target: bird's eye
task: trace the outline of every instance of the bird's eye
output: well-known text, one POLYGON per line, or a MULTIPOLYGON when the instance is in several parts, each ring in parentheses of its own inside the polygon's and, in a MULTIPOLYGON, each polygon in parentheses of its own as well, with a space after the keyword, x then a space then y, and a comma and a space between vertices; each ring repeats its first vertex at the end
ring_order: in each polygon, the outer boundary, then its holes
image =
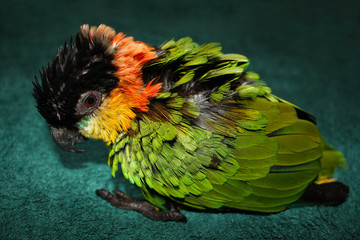
POLYGON ((87 108, 91 108, 95 106, 97 102, 97 98, 93 93, 89 95, 85 100, 85 105, 87 108))
POLYGON ((86 115, 91 113, 100 105, 102 100, 102 96, 101 92, 97 91, 88 91, 90 92, 86 92, 80 95, 78 102, 76 106, 76 111, 77 115, 86 115))

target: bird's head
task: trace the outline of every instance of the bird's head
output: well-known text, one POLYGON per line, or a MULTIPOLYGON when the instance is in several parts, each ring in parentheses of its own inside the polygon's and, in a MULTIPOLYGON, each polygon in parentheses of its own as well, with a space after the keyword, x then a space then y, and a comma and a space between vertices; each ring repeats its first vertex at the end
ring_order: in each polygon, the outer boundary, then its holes
POLYGON ((41 83, 35 78, 33 95, 36 100, 38 110, 48 123, 52 136, 57 144, 66 151, 75 152, 83 151, 76 148, 75 144, 82 141, 86 138, 102 139, 107 144, 113 143, 120 132, 126 131, 130 128, 132 120, 136 117, 136 111, 147 111, 150 99, 158 95, 161 88, 161 84, 150 84, 145 85, 142 79, 142 67, 151 60, 157 57, 155 49, 142 42, 134 41, 132 37, 126 37, 121 33, 116 34, 114 30, 107 26, 91 27, 83 25, 80 32, 76 36, 75 41, 70 41, 59 48, 55 56, 45 69, 44 67, 40 73, 41 83))

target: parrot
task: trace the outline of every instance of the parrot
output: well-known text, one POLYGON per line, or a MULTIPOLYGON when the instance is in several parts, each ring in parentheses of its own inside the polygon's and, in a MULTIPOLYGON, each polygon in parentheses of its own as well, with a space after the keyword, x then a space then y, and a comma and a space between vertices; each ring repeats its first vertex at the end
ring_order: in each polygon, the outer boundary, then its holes
POLYGON ((198 44, 189 37, 169 40, 155 47, 116 31, 112 27, 102 24, 94 27, 84 23, 76 35, 65 41, 45 68, 41 69, 33 82, 33 93, 38 111, 47 122, 51 136, 59 147, 68 152, 84 152, 75 145, 90 138, 101 140, 109 147, 108 163, 113 177, 121 168, 122 176, 141 190, 144 199, 136 199, 119 190, 96 189, 96 194, 117 208, 136 211, 152 220, 186 222, 187 218, 180 210, 187 210, 222 213, 227 212, 262 213, 267 214, 282 212, 297 203, 308 203, 314 205, 336 206, 346 201, 349 194, 349 187, 332 177, 337 168, 345 168, 345 156, 326 142, 320 133, 314 116, 297 106, 275 95, 257 73, 248 70, 249 60, 244 55, 232 53, 224 54, 219 43, 198 44))

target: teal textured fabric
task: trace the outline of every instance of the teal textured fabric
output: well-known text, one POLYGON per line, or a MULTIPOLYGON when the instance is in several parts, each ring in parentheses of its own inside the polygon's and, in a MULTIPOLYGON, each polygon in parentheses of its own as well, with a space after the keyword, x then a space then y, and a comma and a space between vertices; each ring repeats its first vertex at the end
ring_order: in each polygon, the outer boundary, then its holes
POLYGON ((359 105, 360 73, 360 5, 359 1, 311 1, 307 0, 285 1, 276 0, 236 1, 148 1, 144 0, 108 1, 38 1, 15 0, 1 3, 0 14, 0 145, 0 239, 356 239, 360 230, 359 217, 360 213, 359 186, 360 178, 359 149, 360 117, 359 105), (116 209, 94 194, 97 188, 120 189, 137 198, 141 198, 139 191, 119 174, 114 179, 107 164, 108 148, 101 142, 91 140, 81 145, 87 152, 79 154, 65 153, 54 144, 44 121, 34 107, 35 103, 31 95, 33 75, 50 60, 59 45, 77 32, 82 23, 94 25, 104 23, 139 40, 155 45, 169 39, 190 36, 199 43, 216 41, 222 43, 224 53, 234 52, 246 55, 251 61, 251 70, 257 71, 273 90, 275 94, 296 104, 317 116, 320 130, 329 142, 344 153, 347 159, 348 170, 339 170, 334 177, 350 186, 350 195, 347 202, 337 207, 316 206, 290 209, 277 214, 259 215, 236 213, 208 213, 184 211, 188 219, 188 223, 154 222, 135 212, 116 209))

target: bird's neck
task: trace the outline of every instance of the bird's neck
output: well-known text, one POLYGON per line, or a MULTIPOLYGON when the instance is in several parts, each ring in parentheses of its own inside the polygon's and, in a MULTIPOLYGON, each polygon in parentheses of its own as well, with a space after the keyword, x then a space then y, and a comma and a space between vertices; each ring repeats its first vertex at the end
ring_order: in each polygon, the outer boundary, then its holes
POLYGON ((149 98, 150 99, 160 94, 161 83, 152 85, 151 82, 145 87, 142 77, 142 67, 147 63, 157 57, 154 48, 140 41, 134 41, 132 37, 125 37, 124 33, 119 33, 113 38, 112 43, 115 48, 114 59, 114 63, 117 68, 116 74, 119 80, 118 88, 114 90, 114 94, 118 94, 121 92, 127 100, 130 107, 142 111, 148 111, 149 98))
POLYGON ((148 106, 152 98, 160 94, 161 84, 152 84, 152 81, 145 86, 142 77, 142 67, 151 60, 157 57, 153 47, 139 41, 134 41, 132 37, 125 37, 124 34, 120 33, 113 38, 112 43, 115 50, 113 63, 117 68, 116 75, 119 80, 117 87, 113 89, 100 106, 96 115, 88 119, 84 120, 84 126, 81 132, 84 136, 102 140, 107 144, 114 143, 119 133, 128 131, 132 122, 136 117, 135 111, 140 112, 144 112, 148 111, 148 106))

